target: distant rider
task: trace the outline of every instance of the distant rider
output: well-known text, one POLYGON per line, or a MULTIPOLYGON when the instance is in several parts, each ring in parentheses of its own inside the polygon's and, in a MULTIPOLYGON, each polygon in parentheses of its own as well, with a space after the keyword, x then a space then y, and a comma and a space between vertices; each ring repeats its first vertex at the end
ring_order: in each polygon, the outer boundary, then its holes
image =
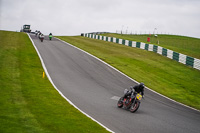
POLYGON ((52 33, 49 34, 49 38, 51 41, 52 37, 52 33))
POLYGON ((133 86, 135 87, 132 86, 130 87, 131 91, 127 91, 125 95, 124 96, 125 99, 127 96, 130 96, 133 90, 134 89, 136 93, 141 93, 142 97, 144 97, 144 87, 145 87, 144 83, 140 83, 140 84, 133 86))
POLYGON ((39 38, 41 41, 42 43, 44 39, 44 35, 41 33, 39 36, 39 38))

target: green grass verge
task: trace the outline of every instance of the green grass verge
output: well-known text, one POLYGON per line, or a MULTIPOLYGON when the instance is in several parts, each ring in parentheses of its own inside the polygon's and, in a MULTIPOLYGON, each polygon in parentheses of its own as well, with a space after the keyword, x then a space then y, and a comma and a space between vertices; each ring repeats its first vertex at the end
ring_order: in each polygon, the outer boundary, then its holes
POLYGON ((177 101, 195 108, 200 110, 200 93, 199 89, 200 83, 200 71, 189 67, 183 64, 177 62, 168 58, 155 53, 140 49, 125 46, 114 43, 83 37, 77 36, 73 37, 61 36, 57 38, 59 38, 76 46, 94 55, 108 63, 132 78, 140 82, 143 82, 150 88, 177 101))
POLYGON ((108 34, 103 34, 104 36, 120 38, 121 39, 136 41, 140 42, 144 42, 148 44, 153 44, 158 45, 160 46, 174 51, 177 52, 193 57, 200 59, 200 39, 196 38, 182 36, 168 35, 158 35, 158 37, 156 37, 152 35, 151 36, 147 35, 126 35, 116 34, 106 33, 108 34), (147 42, 147 38, 150 37, 150 41, 152 42, 147 42), (159 44, 157 43, 158 41, 159 39, 159 44))
POLYGON ((37 54, 28 36, 24 33, 9 32, 5 31, 0 31, 0 98, 0 133, 20 133, 27 132, 46 133, 44 132, 53 133, 69 133, 92 132, 90 133, 99 132, 107 132, 104 128, 99 125, 81 113, 71 105, 63 98, 59 94, 53 87, 47 78, 42 78, 43 69, 37 54))

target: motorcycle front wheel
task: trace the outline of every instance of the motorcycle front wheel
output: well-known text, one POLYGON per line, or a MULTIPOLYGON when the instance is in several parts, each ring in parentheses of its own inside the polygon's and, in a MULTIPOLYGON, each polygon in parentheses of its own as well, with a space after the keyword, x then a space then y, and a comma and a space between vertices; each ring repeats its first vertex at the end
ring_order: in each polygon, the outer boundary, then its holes
POLYGON ((123 98, 120 98, 117 104, 118 108, 122 108, 123 106, 123 98))
POLYGON ((130 108, 130 112, 133 113, 137 111, 140 105, 140 102, 137 102, 136 100, 136 102, 132 104, 130 108))

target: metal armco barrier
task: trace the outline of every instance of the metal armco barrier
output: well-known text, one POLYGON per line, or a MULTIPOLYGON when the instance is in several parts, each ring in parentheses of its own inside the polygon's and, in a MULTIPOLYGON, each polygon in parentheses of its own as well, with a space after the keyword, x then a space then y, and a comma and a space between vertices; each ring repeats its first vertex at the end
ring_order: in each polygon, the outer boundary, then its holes
POLYGON ((116 43, 124 45, 131 47, 134 47, 142 49, 149 51, 152 51, 159 54, 167 57, 181 63, 196 69, 200 70, 200 59, 194 58, 177 52, 155 45, 151 44, 147 44, 140 42, 138 42, 127 40, 111 37, 97 35, 95 34, 84 34, 84 37, 86 37, 101 40, 116 43))

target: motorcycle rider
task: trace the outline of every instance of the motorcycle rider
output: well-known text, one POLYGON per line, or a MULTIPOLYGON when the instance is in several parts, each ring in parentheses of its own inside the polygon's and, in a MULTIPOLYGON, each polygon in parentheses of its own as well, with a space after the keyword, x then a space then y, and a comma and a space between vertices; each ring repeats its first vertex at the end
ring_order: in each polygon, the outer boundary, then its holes
POLYGON ((51 41, 52 37, 52 33, 49 34, 49 38, 51 41))
POLYGON ((39 37, 41 38, 39 39, 44 38, 44 35, 42 33, 41 33, 39 37))
POLYGON ((135 87, 132 86, 130 87, 131 91, 127 91, 123 98, 127 98, 125 97, 130 96, 133 90, 134 89, 136 93, 141 93, 142 97, 144 97, 144 87, 145 87, 144 83, 140 83, 140 84, 133 86, 135 87))
POLYGON ((39 36, 39 38, 41 41, 42 43, 44 39, 44 35, 41 33, 39 36))

